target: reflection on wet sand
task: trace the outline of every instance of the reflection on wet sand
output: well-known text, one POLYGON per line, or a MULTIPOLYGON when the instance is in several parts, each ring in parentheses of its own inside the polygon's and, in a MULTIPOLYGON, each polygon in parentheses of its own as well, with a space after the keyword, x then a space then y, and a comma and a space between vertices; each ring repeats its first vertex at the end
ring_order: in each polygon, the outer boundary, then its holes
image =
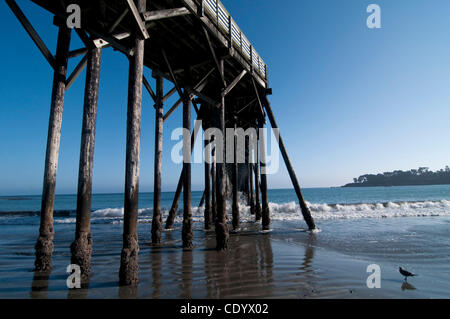
POLYGON ((312 263, 314 256, 314 248, 316 240, 316 236, 313 232, 308 234, 308 239, 307 244, 305 248, 305 252, 304 259, 300 268, 301 271, 305 273, 309 273, 313 272, 312 263))
POLYGON ((180 290, 180 296, 179 294, 180 299, 192 299, 192 293, 193 259, 193 254, 192 250, 186 249, 182 251, 181 259, 182 265, 181 273, 180 290))
POLYGON ((153 287, 152 297, 153 299, 160 298, 160 288, 162 283, 161 280, 162 275, 161 271, 162 265, 162 253, 160 248, 153 248, 151 251, 150 256, 151 260, 152 276, 152 289, 153 287))
POLYGON ((134 299, 138 298, 138 286, 119 286, 119 290, 118 297, 120 299, 134 299))
POLYGON ((47 298, 47 294, 49 283, 49 279, 51 272, 52 271, 42 272, 35 271, 34 273, 31 290, 30 294, 30 298, 34 299, 38 299, 47 298))
MULTIPOLYGON (((140 269, 140 281, 138 286, 118 287, 115 293, 117 298, 180 298, 184 299, 197 298, 234 298, 303 297, 309 295, 317 278, 313 266, 314 250, 316 239, 315 235, 303 233, 298 237, 298 241, 293 242, 292 249, 279 251, 274 249, 280 245, 280 233, 261 233, 252 224, 237 234, 230 236, 230 250, 223 252, 215 251, 216 241, 214 231, 206 232, 198 232, 194 250, 182 250, 180 240, 173 240, 178 233, 165 232, 165 245, 145 247, 141 248, 140 269)), ((35 273, 30 298, 47 298, 50 273, 35 273)), ((108 270, 96 268, 94 262, 94 272, 92 296, 108 296, 97 289, 108 291, 115 285, 95 281, 100 277, 109 280, 110 276, 102 277, 101 273, 108 270)), ((67 298, 88 298, 89 281, 84 281, 82 285, 83 289, 72 289, 65 291, 67 298)))
MULTIPOLYGON (((242 233, 231 237, 231 241, 232 248, 226 252, 218 252, 213 249, 204 250, 204 271, 206 275, 206 298, 234 298, 266 296, 271 294, 273 279, 272 275, 273 263, 273 256, 270 238, 270 234, 250 234, 242 233)), ((206 247, 214 247, 207 237, 206 242, 206 247)))
POLYGON ((409 283, 405 281, 404 281, 401 287, 402 291, 409 290, 416 290, 416 288, 412 285, 409 283))

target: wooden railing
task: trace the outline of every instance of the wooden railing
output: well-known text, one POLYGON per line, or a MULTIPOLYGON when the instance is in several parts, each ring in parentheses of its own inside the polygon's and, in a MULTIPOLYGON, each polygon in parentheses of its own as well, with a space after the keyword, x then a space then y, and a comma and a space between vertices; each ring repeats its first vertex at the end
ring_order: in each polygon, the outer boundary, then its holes
POLYGON ((202 0, 205 13, 222 33, 223 33, 230 39, 232 44, 253 67, 264 79, 267 79, 267 66, 256 51, 222 4, 219 0, 202 0))

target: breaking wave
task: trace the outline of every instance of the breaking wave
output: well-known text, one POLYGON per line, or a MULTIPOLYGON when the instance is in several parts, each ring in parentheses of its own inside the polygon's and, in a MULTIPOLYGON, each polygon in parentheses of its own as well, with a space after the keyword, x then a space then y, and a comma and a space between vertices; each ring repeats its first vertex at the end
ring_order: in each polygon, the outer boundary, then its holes
MULTIPOLYGON (((314 219, 319 220, 350 219, 373 218, 416 217, 450 216, 450 200, 434 201, 392 202, 345 204, 330 204, 308 203, 310 209, 314 219)), ((295 201, 284 203, 269 203, 270 213, 271 220, 286 221, 294 221, 303 219, 299 205, 295 201)), ((124 212, 123 207, 114 207, 95 210, 91 213, 91 222, 94 224, 118 224, 122 222, 124 212)), ((0 212, 0 224, 39 224, 39 212, 0 212)), ((70 224, 75 223, 76 211, 57 211, 55 214, 55 224, 70 224)), ((240 214, 243 222, 254 220, 254 216, 250 215, 250 207, 246 206, 245 201, 241 196, 240 205, 240 214)), ((139 223, 151 223, 153 212, 153 208, 143 208, 138 210, 139 216, 139 223)), ((193 222, 203 222, 204 207, 192 207, 193 222)), ((182 209, 179 209, 175 219, 175 223, 182 223, 182 209)), ((162 209, 163 222, 169 214, 169 209, 162 209)), ((231 202, 227 202, 227 210, 231 213, 231 202)))

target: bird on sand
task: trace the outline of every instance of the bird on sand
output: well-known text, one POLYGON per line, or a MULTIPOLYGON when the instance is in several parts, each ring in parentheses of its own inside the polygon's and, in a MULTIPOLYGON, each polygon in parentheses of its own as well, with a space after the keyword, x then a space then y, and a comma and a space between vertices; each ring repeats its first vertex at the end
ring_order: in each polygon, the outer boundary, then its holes
POLYGON ((406 282, 408 277, 412 277, 417 276, 417 275, 410 272, 406 270, 405 270, 401 267, 399 267, 399 270, 400 274, 404 276, 405 278, 405 280, 406 282))

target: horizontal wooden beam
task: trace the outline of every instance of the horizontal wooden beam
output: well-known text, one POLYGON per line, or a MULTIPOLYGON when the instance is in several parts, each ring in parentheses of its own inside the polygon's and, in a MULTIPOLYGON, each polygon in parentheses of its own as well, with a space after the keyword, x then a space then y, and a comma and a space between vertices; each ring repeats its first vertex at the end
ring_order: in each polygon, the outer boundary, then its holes
POLYGON ((78 56, 86 54, 88 51, 88 49, 86 48, 78 48, 80 49, 73 50, 69 52, 69 58, 71 58, 78 57, 78 56))
POLYGON ((200 99, 204 101, 212 106, 216 107, 220 106, 221 103, 203 94, 199 91, 195 89, 191 88, 186 88, 190 94, 195 95, 200 99))
POLYGON ((90 30, 91 34, 95 36, 97 38, 93 40, 94 45, 98 48, 105 48, 111 46, 115 49, 123 53, 128 56, 133 56, 134 54, 134 50, 127 47, 123 45, 118 41, 125 38, 130 37, 130 33, 124 32, 126 33, 121 33, 116 35, 110 36, 101 35, 96 32, 92 30, 90 30))
POLYGON ((169 18, 186 15, 190 14, 190 12, 187 8, 183 7, 182 8, 168 9, 159 10, 155 11, 150 11, 143 13, 143 17, 145 21, 152 21, 162 19, 169 18))
POLYGON ((140 32, 144 39, 148 39, 150 37, 147 31, 145 24, 142 20, 141 15, 135 4, 133 0, 127 0, 128 5, 134 17, 135 22, 136 22, 140 32))
POLYGON ((47 47, 44 43, 22 11, 14 0, 6 0, 6 2, 12 11, 19 21, 31 38, 53 69, 55 66, 55 59, 47 47))

